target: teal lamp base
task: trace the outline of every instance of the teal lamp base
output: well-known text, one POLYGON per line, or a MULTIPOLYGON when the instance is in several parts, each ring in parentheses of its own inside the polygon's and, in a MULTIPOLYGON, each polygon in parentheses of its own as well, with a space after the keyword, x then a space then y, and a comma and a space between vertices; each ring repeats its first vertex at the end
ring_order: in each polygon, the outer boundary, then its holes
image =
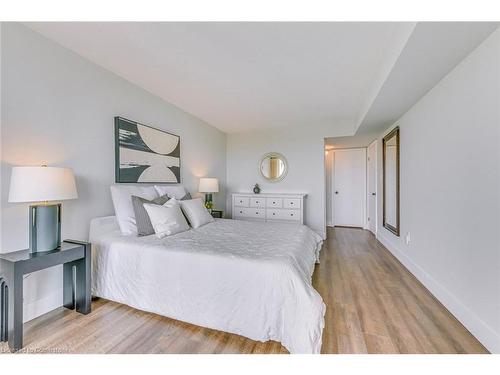
POLYGON ((54 204, 52 205, 34 205, 29 207, 29 249, 31 253, 51 251, 60 247, 61 241, 61 204, 54 204))
POLYGON ((205 203, 212 202, 212 194, 210 193, 206 193, 205 196, 205 203))
POLYGON ((212 198, 212 194, 210 193, 206 193, 205 196, 205 207, 209 210, 207 211, 211 212, 213 207, 212 198))

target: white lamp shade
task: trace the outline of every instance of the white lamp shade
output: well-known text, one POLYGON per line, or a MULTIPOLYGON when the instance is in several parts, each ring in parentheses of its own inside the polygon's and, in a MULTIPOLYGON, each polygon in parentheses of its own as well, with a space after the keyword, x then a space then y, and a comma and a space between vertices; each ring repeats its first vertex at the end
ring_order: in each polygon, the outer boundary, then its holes
POLYGON ((216 178, 200 178, 199 185, 199 192, 204 193, 212 193, 219 192, 218 179, 216 178))
POLYGON ((70 168, 44 167, 13 167, 11 177, 8 202, 30 202, 57 201, 77 198, 77 191, 73 172, 70 168))

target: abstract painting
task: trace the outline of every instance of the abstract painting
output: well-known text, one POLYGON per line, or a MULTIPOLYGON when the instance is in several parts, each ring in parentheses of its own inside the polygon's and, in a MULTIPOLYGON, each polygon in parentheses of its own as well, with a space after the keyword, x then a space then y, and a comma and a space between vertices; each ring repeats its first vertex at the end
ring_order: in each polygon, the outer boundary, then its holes
POLYGON ((142 124, 119 117, 115 117, 115 179, 117 183, 180 183, 180 137, 142 124))

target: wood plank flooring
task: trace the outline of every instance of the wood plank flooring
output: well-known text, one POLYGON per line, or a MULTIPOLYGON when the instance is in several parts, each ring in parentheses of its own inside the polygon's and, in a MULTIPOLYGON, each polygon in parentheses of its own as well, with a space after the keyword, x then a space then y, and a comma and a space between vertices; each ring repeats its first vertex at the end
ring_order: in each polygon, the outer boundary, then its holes
MULTIPOLYGON (((323 336, 322 353, 487 353, 485 349, 419 282, 368 232, 360 229, 338 228, 329 228, 321 257, 321 264, 317 265, 313 278, 314 286, 322 296, 327 306, 323 336)), ((100 299, 93 301, 91 314, 84 316, 61 307, 25 324, 24 352, 75 353, 288 353, 278 342, 259 343, 239 336, 192 325, 138 310, 106 300, 100 299)), ((0 343, 0 352, 7 352, 7 343, 0 343)))

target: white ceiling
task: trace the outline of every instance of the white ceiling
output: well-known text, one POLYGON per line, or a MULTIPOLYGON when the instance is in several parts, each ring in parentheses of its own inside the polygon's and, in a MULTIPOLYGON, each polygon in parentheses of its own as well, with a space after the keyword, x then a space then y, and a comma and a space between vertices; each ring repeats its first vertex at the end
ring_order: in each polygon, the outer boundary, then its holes
POLYGON ((127 23, 26 23, 34 30, 104 67, 228 133, 283 127, 331 127, 333 135, 336 129, 354 129, 372 92, 380 71, 398 48, 398 36, 408 24, 398 23, 127 23))
POLYGON ((358 133, 369 133, 380 132, 390 126, 406 112, 424 95, 431 89, 460 62, 499 26, 498 22, 429 22, 417 24, 377 95, 366 115, 359 124, 358 133))
POLYGON ((380 132, 363 132, 357 134, 353 136, 329 137, 325 138, 325 149, 329 149, 358 148, 365 147, 375 140, 380 136, 380 132))
POLYGON ((228 133, 275 128, 303 128, 320 130, 324 136, 358 134, 367 139, 394 122, 496 28, 498 23, 395 23, 388 22, 272 23, 152 23, 114 22, 92 23, 65 22, 61 23, 26 23, 29 27, 79 54, 228 133))

